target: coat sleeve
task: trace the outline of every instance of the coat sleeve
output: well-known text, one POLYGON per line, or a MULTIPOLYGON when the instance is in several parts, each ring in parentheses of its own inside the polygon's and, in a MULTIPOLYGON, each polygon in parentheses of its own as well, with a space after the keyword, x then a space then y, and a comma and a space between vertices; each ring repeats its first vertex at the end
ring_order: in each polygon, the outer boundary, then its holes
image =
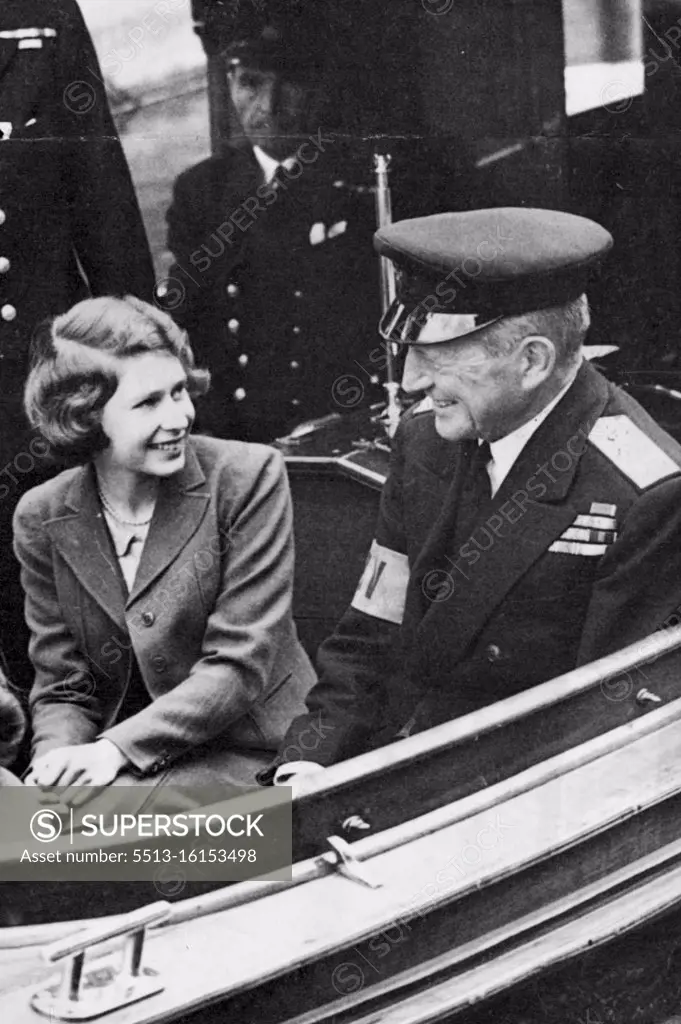
POLYGON ((159 283, 158 303, 186 330, 192 333, 201 320, 201 307, 203 295, 208 283, 202 279, 201 265, 195 267, 191 260, 192 254, 199 250, 199 241, 197 236, 205 219, 203 207, 204 199, 201 188, 194 184, 194 171, 190 170, 178 176, 174 184, 172 200, 166 215, 167 225, 167 247, 173 258, 166 278, 159 283))
MULTIPOLYGON (((319 679, 306 698, 307 713, 293 721, 273 764, 259 777, 262 784, 271 781, 278 766, 284 763, 307 760, 326 766, 362 752, 382 724, 382 712, 386 706, 386 685, 400 669, 401 625, 353 606, 358 603, 356 595, 334 632, 320 647, 317 668, 319 679)), ((376 532, 376 543, 399 558, 403 566, 402 580, 406 591, 407 549, 403 522, 402 449, 398 430, 389 476, 383 491, 376 532)), ((358 592, 367 579, 365 570, 358 592)))
POLYGON ((243 235, 229 219, 239 207, 243 197, 224 186, 219 199, 215 192, 215 174, 228 181, 234 169, 238 173, 238 164, 233 168, 232 162, 224 159, 217 168, 212 161, 206 161, 180 174, 174 183, 172 201, 167 212, 167 248, 173 259, 166 278, 159 283, 157 301, 189 334, 194 345, 196 338, 195 331, 210 333, 216 326, 217 330, 228 315, 225 311, 231 303, 221 287, 220 301, 217 306, 215 289, 228 278, 233 266, 241 257, 243 235))
POLYGON ((73 229, 73 244, 93 295, 122 294, 130 293, 151 302, 154 291, 154 273, 146 234, 128 166, 110 110, 97 55, 77 3, 69 2, 63 5, 64 29, 60 36, 57 75, 65 122, 62 143, 69 148, 68 181, 71 189, 70 200, 73 229))
POLYGON ((10 682, 0 670, 0 767, 10 767, 18 753, 19 747, 24 735, 26 725, 24 712, 18 699, 11 691, 10 682))
POLYGON ((628 513, 617 540, 602 560, 599 577, 593 589, 580 646, 578 664, 585 664, 633 643, 662 628, 670 617, 681 611, 681 477, 675 477, 650 488, 635 501, 628 513))
POLYGON ((171 763, 181 755, 224 732, 247 713, 271 683, 285 630, 290 628, 294 557, 291 500, 283 458, 278 452, 262 447, 266 454, 230 521, 224 511, 224 529, 229 531, 230 541, 223 559, 221 587, 215 606, 207 619, 201 657, 180 684, 131 717, 101 734, 115 743, 141 773, 171 763))
POLYGON ((39 517, 30 506, 31 496, 29 492, 19 503, 14 516, 14 549, 21 566, 21 580, 25 595, 25 616, 30 631, 29 654, 35 672, 34 681, 29 698, 31 716, 33 756, 39 756, 56 747, 91 742, 97 738, 102 712, 88 665, 65 621, 58 597, 54 575, 52 545, 39 517))

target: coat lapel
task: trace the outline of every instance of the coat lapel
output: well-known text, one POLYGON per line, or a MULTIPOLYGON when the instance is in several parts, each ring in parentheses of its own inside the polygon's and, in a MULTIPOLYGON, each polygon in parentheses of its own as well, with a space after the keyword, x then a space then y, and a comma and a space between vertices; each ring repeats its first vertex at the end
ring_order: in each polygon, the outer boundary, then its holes
POLYGON ((198 490, 206 481, 194 450, 189 446, 184 469, 180 473, 163 480, 132 592, 128 595, 98 498, 93 465, 85 466, 76 476, 66 496, 63 514, 49 521, 46 525, 54 544, 79 581, 121 630, 126 631, 125 607, 134 603, 177 557, 197 530, 205 514, 210 496, 207 492, 198 490))
POLYGON ((178 556, 195 533, 204 517, 210 500, 208 489, 198 490, 207 482, 193 448, 189 444, 184 468, 180 473, 162 480, 159 494, 133 587, 127 602, 128 607, 138 600, 178 556))
MULTIPOLYGON (((571 494, 574 477, 590 430, 606 406, 608 393, 605 380, 585 362, 572 387, 531 438, 497 493, 483 511, 472 536, 479 539, 481 546, 471 545, 470 550, 479 552, 480 558, 472 565, 452 554, 452 562, 443 561, 442 568, 449 572, 453 581, 453 592, 449 599, 430 604, 417 630, 417 648, 439 647, 446 637, 448 663, 452 664, 460 660, 487 620, 516 583, 547 550, 551 543, 573 522, 578 510, 571 494), (513 524, 507 523, 497 536, 489 529, 484 533, 488 519, 521 490, 527 493, 529 480, 534 483, 535 500, 526 504, 522 517, 513 524), (550 462, 558 452, 568 453, 567 443, 576 436, 570 447, 576 455, 556 460, 562 470, 550 462), (539 491, 538 483, 544 484, 545 492, 539 491), (452 567, 455 559, 462 571, 452 567)), ((457 491, 453 485, 442 515, 438 518, 438 529, 455 518, 457 491)))
POLYGON ((54 544, 79 581, 109 616, 122 630, 126 629, 124 612, 126 597, 125 586, 98 498, 93 467, 89 464, 78 472, 65 498, 63 514, 45 524, 54 544))

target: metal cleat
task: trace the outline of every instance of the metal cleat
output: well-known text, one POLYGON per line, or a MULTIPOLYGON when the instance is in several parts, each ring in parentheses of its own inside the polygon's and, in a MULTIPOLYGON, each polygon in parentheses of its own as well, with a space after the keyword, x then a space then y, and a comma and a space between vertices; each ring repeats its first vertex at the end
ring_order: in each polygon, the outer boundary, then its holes
POLYGON ((338 872, 353 881, 372 889, 382 888, 383 883, 375 880, 367 869, 356 857, 348 841, 336 836, 328 836, 327 841, 337 856, 335 867, 338 872))
POLYGON ((342 822, 342 830, 345 832, 349 832, 353 830, 371 830, 371 825, 358 815, 351 815, 342 822))
POLYGON ((662 698, 644 687, 639 690, 636 695, 636 701, 641 707, 649 704, 656 705, 662 703, 662 698))
POLYGON ((51 964, 69 958, 62 977, 50 979, 48 986, 32 995, 31 1004, 36 1011, 51 1021, 79 1021, 95 1019, 122 1007, 162 992, 164 988, 157 971, 141 965, 146 928, 167 919, 172 906, 163 900, 127 915, 117 923, 86 929, 46 947, 42 957, 51 964), (91 970, 84 971, 86 952, 95 946, 119 937, 127 938, 122 950, 96 959, 91 970))

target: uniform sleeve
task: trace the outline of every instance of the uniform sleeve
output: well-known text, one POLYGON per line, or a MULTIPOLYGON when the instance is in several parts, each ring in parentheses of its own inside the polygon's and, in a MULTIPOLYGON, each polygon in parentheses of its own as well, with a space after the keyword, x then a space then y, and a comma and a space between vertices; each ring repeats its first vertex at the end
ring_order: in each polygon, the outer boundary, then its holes
POLYGON ((242 501, 234 520, 224 524, 230 538, 223 560, 221 588, 215 606, 207 619, 201 658, 195 663, 186 679, 140 712, 104 732, 103 736, 114 742, 140 771, 145 772, 159 764, 169 764, 186 752, 220 734, 245 715, 253 704, 263 696, 273 675, 283 627, 291 615, 294 558, 291 501, 283 457, 270 449, 242 501))
POLYGON ((640 496, 630 509, 617 540, 602 560, 599 577, 593 589, 581 641, 578 664, 584 664, 624 647, 662 628, 667 620, 681 609, 681 478, 676 477, 654 486, 640 496))
POLYGON ((274 763, 259 779, 264 783, 270 782, 279 764, 307 759, 325 766, 360 753, 366 748, 369 737, 379 729, 388 680, 399 670, 401 639, 400 623, 408 577, 407 551, 403 523, 402 496, 402 450, 398 432, 389 476, 383 491, 374 545, 353 601, 330 638, 319 649, 317 669, 319 680, 306 699, 308 711, 293 722, 274 763))
POLYGON ((17 508, 14 518, 14 549, 21 566, 21 581, 25 594, 25 616, 30 631, 29 654, 35 672, 34 683, 29 696, 34 757, 61 746, 91 742, 97 738, 102 712, 88 665, 65 621, 56 590, 50 541, 41 524, 26 506, 27 501, 25 497, 17 508))
POLYGON ((154 275, 146 233, 126 159, 112 118, 96 52, 77 4, 70 2, 64 5, 64 30, 60 35, 58 55, 58 83, 63 98, 64 134, 63 144, 69 147, 68 181, 71 189, 71 206, 75 249, 93 295, 122 294, 130 293, 148 301, 153 299, 154 275))
POLYGON ((183 173, 174 182, 172 202, 166 214, 167 226, 167 248, 170 255, 168 275, 159 284, 158 302, 175 320, 179 325, 192 334, 201 321, 200 313, 202 298, 207 282, 202 281, 202 272, 191 261, 192 254, 198 250, 197 232, 204 221, 203 197, 199 188, 194 187, 192 174, 183 173))

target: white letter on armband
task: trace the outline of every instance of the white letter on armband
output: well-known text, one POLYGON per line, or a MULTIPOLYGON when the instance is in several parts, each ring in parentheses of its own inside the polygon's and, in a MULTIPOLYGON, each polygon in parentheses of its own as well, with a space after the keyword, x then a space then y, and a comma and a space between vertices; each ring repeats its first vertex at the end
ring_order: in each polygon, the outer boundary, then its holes
POLYGON ((365 569, 352 602, 352 607, 367 614, 400 625, 403 619, 407 588, 410 573, 407 556, 380 545, 374 540, 365 569))

